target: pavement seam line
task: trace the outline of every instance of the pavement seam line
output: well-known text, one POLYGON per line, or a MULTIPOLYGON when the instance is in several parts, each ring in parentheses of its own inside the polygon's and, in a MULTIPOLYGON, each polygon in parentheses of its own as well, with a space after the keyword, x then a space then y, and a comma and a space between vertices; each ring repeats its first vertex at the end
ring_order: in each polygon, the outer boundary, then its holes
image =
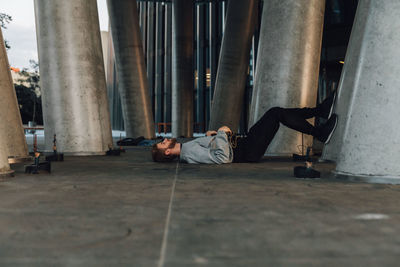
POLYGON ((175 190, 177 178, 178 177, 179 161, 178 162, 176 166, 175 174, 171 191, 171 193, 168 210, 166 220, 161 248, 160 253, 160 258, 158 263, 158 267, 162 267, 164 266, 166 253, 168 236, 169 232, 170 219, 172 211, 172 208, 175 190))

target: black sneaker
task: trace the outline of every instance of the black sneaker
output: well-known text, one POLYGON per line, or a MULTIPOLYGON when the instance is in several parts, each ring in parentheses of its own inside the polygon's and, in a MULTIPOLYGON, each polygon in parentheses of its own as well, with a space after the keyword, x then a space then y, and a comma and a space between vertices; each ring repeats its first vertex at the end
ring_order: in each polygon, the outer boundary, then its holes
POLYGON ((326 144, 329 143, 334 131, 336 128, 338 119, 336 114, 332 114, 326 123, 319 128, 319 136, 317 137, 318 139, 326 144))
POLYGON ((320 111, 320 117, 327 119, 328 119, 331 117, 333 110, 336 97, 336 89, 332 94, 323 101, 318 107, 320 111))

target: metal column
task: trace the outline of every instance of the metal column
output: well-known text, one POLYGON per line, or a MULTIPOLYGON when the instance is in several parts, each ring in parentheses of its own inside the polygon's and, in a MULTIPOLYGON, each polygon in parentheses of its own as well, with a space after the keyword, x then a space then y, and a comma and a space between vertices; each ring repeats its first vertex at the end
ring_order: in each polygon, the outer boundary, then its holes
POLYGON ((210 82, 210 87, 209 96, 207 100, 209 107, 207 121, 208 125, 210 118, 210 114, 214 92, 217 72, 219 53, 220 44, 219 40, 223 38, 219 36, 220 30, 219 23, 224 19, 220 17, 221 12, 221 8, 219 7, 223 4, 216 2, 210 2, 209 5, 209 58, 210 78, 209 76, 210 82))
POLYGON ((206 5, 203 3, 199 3, 196 8, 197 18, 196 28, 197 42, 197 79, 196 83, 197 87, 197 91, 196 116, 197 116, 196 120, 199 126, 198 132, 203 132, 205 124, 205 101, 206 79, 206 53, 205 49, 206 45, 205 34, 205 9, 206 5))
POLYGON ((154 99, 155 103, 154 102, 155 108, 155 124, 163 122, 163 110, 164 112, 163 104, 164 106, 163 98, 164 94, 163 90, 164 80, 163 78, 164 74, 164 13, 163 8, 164 10, 164 4, 160 3, 156 3, 156 10, 155 45, 155 80, 154 91, 155 95, 154 99))
POLYGON ((230 127, 235 133, 238 129, 240 117, 242 108, 247 72, 249 64, 251 44, 255 25, 255 14, 258 4, 258 0, 250 0, 246 1, 228 1, 225 31, 222 44, 214 95, 209 129, 214 130, 223 125, 230 127))
POLYGON ((114 48, 113 47, 111 33, 111 28, 109 24, 108 53, 108 60, 106 66, 106 76, 108 95, 110 112, 111 122, 111 126, 113 130, 124 130, 124 122, 122 109, 121 100, 118 88, 117 73, 116 69, 114 48))
POLYGON ((165 9, 165 35, 164 42, 165 40, 164 47, 165 55, 164 62, 164 119, 164 123, 171 123, 171 101, 172 79, 172 75, 171 71, 172 65, 172 4, 166 4, 165 9))
POLYGON ((36 25, 38 44, 42 91, 42 99, 44 115, 45 133, 45 150, 52 151, 53 147, 53 135, 57 133, 57 148, 62 152, 75 155, 83 155, 104 154, 112 144, 111 130, 104 68, 97 5, 96 0, 73 0, 69 1, 57 0, 35 0, 36 25))
MULTIPOLYGON (((312 107, 316 104, 323 24, 325 5, 325 0, 270 0, 264 2, 263 10, 254 88, 252 98, 250 120, 250 126, 254 124, 267 110, 275 106, 286 107, 312 107)), ((288 155, 301 152, 302 143, 306 146, 312 145, 312 136, 307 136, 282 126, 266 151, 271 155, 288 155)))
MULTIPOLYGON (((143 52, 146 57, 147 54, 147 13, 148 13, 147 9, 148 3, 146 2, 141 2, 140 18, 141 24, 142 41, 143 45, 143 52)), ((145 56, 145 60, 146 62, 146 58, 145 56)))
MULTIPOLYGON (((14 87, 7 55, 1 30, 0 28, 0 123, 0 133, 1 145, 0 152, 3 156, 1 157, 8 157, 11 164, 28 158, 28 150, 23 128, 20 112, 17 101, 16 93, 14 87)), ((0 170, 4 164, 0 162, 0 170)), ((3 166, 4 169, 7 166, 3 166)))
POLYGON ((173 27, 172 50, 172 131, 172 135, 176 137, 184 136, 185 137, 191 137, 193 134, 193 85, 194 87, 193 75, 193 1, 189 0, 173 0, 173 27))
POLYGON ((148 88, 150 96, 152 107, 152 111, 154 115, 155 111, 155 29, 156 9, 155 7, 156 3, 150 2, 147 5, 147 38, 146 42, 147 48, 146 54, 147 62, 146 60, 147 66, 148 88))

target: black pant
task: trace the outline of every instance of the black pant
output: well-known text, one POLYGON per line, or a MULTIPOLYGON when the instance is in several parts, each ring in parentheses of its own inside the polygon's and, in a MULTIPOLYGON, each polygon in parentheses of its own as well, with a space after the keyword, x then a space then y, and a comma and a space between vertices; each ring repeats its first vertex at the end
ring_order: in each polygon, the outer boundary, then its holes
POLYGON ((239 140, 236 148, 233 149, 234 153, 234 157, 233 162, 258 162, 263 156, 268 146, 273 139, 280 126, 280 123, 290 128, 306 134, 316 136, 318 131, 315 127, 305 120, 311 118, 321 115, 319 108, 283 108, 275 107, 268 110, 256 124, 251 127, 247 136, 239 140))

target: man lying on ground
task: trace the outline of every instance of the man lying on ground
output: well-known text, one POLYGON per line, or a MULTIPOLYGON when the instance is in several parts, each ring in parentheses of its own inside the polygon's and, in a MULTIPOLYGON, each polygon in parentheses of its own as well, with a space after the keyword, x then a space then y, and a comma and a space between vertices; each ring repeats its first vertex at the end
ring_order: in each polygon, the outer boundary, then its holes
POLYGON ((152 148, 152 156, 154 161, 159 162, 165 162, 172 161, 179 156, 179 161, 190 163, 219 164, 235 162, 258 162, 263 156, 268 146, 271 142, 279 128, 280 123, 292 129, 312 136, 323 142, 328 143, 337 125, 337 114, 332 114, 332 106, 336 95, 333 94, 314 108, 283 108, 277 107, 269 109, 261 118, 258 122, 251 127, 247 136, 243 138, 238 139, 237 144, 232 144, 230 138, 232 131, 226 126, 219 128, 218 131, 208 131, 205 137, 201 137, 185 143, 178 143, 175 138, 170 139, 166 138, 160 143, 154 144, 152 148), (328 119, 326 123, 316 128, 305 120, 314 117, 320 117, 328 119))

